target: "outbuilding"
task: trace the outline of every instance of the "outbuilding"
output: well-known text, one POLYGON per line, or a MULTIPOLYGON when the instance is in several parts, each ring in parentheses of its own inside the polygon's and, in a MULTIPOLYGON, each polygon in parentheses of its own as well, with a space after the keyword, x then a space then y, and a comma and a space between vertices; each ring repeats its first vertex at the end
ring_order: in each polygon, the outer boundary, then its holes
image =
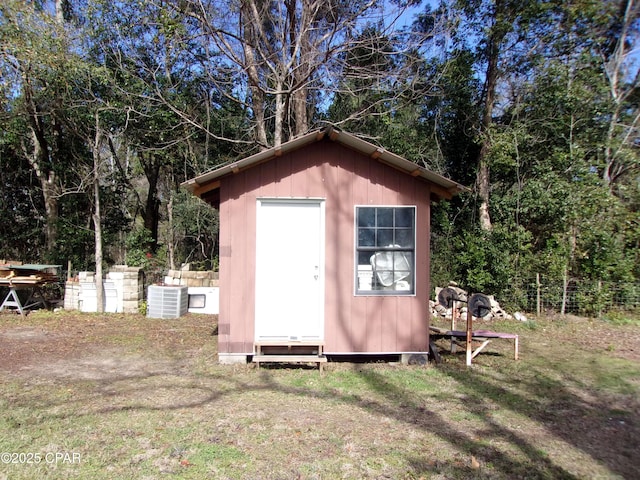
POLYGON ((429 349, 430 235, 430 206, 433 201, 448 199, 465 188, 461 185, 349 133, 330 127, 306 134, 283 144, 203 174, 184 183, 191 192, 219 210, 219 261, 220 309, 218 325, 219 359, 221 363, 245 362, 262 354, 263 348, 278 347, 292 353, 311 346, 318 355, 392 355, 427 354, 429 349))

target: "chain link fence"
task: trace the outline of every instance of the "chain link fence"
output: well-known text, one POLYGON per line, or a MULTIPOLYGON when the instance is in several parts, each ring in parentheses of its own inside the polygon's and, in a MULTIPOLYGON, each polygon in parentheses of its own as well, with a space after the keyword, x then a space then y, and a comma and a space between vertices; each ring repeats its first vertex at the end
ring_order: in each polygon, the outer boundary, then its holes
POLYGON ((541 315, 554 313, 583 315, 588 316, 599 316, 611 310, 640 311, 640 283, 629 283, 571 280, 557 282, 545 282, 544 278, 538 277, 536 279, 517 285, 501 296, 500 303, 514 310, 520 310, 541 315))

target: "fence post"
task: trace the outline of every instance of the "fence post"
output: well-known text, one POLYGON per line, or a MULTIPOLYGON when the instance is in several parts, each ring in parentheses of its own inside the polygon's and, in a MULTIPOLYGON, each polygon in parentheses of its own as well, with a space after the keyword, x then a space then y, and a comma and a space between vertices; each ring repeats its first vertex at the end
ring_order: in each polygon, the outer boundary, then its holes
POLYGON ((536 291, 537 289, 536 298, 536 308, 537 316, 540 317, 541 315, 541 293, 540 274, 536 272, 536 291))
POLYGON ((598 279, 597 284, 597 318, 601 318, 602 316, 602 286, 602 281, 598 279))
POLYGON ((568 285, 566 284, 568 283, 567 276, 567 272, 566 267, 563 272, 563 291, 562 300, 561 311, 561 315, 565 315, 566 310, 567 292, 568 285))

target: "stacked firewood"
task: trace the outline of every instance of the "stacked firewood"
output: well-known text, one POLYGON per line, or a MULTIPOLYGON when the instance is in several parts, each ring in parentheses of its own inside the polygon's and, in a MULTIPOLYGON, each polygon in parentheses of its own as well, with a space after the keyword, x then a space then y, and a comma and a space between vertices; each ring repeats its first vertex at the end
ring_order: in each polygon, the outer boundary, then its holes
POLYGON ((44 270, 30 268, 27 266, 17 265, 13 263, 9 264, 0 264, 0 284, 10 285, 13 284, 31 284, 35 285, 58 282, 57 274, 44 270))

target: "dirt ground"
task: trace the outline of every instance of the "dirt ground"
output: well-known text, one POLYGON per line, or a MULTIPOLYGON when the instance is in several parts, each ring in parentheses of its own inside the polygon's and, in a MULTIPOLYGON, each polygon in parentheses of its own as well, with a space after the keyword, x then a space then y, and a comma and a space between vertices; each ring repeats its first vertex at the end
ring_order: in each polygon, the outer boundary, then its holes
POLYGON ((580 317, 569 316, 565 319, 559 318, 559 321, 566 322, 569 328, 565 329, 563 334, 558 336, 560 341, 566 341, 573 345, 577 345, 583 348, 596 352, 601 351, 604 353, 629 360, 640 361, 640 328, 629 325, 613 329, 609 327, 606 323, 580 317))
POLYGON ((133 316, 110 314, 103 315, 64 311, 44 316, 30 314, 23 318, 14 313, 0 313, 0 372, 18 376, 63 377, 96 380, 111 374, 120 378, 137 375, 141 372, 157 371, 169 374, 184 367, 188 362, 192 354, 206 346, 210 348, 215 344, 213 336, 216 326, 217 316, 191 315, 182 323, 175 320, 150 319, 137 315, 133 316))

